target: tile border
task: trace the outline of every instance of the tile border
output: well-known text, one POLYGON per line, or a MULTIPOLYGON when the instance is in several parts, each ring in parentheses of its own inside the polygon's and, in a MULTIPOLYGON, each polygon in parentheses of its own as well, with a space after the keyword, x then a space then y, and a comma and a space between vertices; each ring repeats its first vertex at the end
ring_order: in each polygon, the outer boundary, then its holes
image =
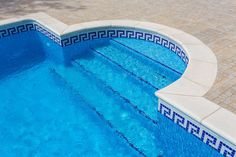
POLYGON ((217 150, 226 157, 236 157, 235 153, 236 147, 236 127, 231 125, 236 122, 236 116, 230 112, 225 110, 218 105, 206 100, 203 96, 211 87, 215 79, 217 72, 217 61, 213 52, 204 44, 198 39, 189 34, 179 30, 159 24, 128 20, 117 20, 97 21, 77 24, 69 26, 51 17, 44 13, 36 13, 21 17, 0 21, 0 28, 6 28, 4 32, 0 29, 0 38, 9 35, 13 35, 20 32, 28 31, 39 31, 61 46, 66 46, 66 43, 76 43, 79 39, 86 40, 93 39, 97 37, 103 37, 103 33, 108 37, 112 37, 114 35, 118 37, 126 36, 156 42, 160 41, 160 44, 167 47, 178 55, 183 57, 182 51, 188 59, 184 62, 188 64, 184 73, 180 79, 168 86, 156 92, 155 93, 159 100, 158 108, 160 113, 167 117, 177 124, 185 128, 190 133, 197 137, 205 143, 217 150), (204 110, 204 114, 199 112, 200 109, 204 110), (182 48, 177 52, 176 47, 182 48), (86 31, 87 35, 81 35, 86 31), (142 32, 141 35, 134 32, 142 32), (155 39, 154 35, 158 35, 157 39, 155 39), (221 120, 225 118, 226 123, 221 120), (19 24, 25 24, 24 26, 20 26, 19 24), (101 33, 101 30, 106 31, 101 33), (208 108, 207 111, 203 109, 208 108), (111 33, 108 32, 112 29, 111 33))
POLYGON ((166 102, 162 100, 160 100, 158 106, 158 111, 163 115, 178 125, 197 138, 209 146, 213 148, 224 156, 227 157, 235 157, 236 155, 235 145, 234 145, 218 135, 213 131, 204 126, 205 125, 194 120, 171 105, 166 102))
POLYGON ((122 38, 120 37, 126 38, 137 39, 149 41, 161 45, 166 48, 169 49, 182 59, 183 62, 187 65, 189 61, 188 56, 187 56, 185 51, 183 50, 181 46, 177 45, 172 41, 162 36, 157 33, 145 31, 137 29, 133 29, 129 27, 123 27, 123 28, 115 26, 111 27, 107 26, 109 27, 105 27, 98 29, 89 29, 79 32, 64 36, 61 41, 61 44, 63 47, 71 45, 77 43, 95 39, 102 38, 122 38))

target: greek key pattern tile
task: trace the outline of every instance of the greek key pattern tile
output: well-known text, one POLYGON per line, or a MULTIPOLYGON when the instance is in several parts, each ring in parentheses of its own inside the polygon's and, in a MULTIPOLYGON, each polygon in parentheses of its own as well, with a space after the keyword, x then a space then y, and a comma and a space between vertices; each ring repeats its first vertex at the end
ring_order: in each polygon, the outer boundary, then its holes
POLYGON ((40 24, 35 22, 34 22, 23 24, 11 26, 7 28, 3 29, 0 29, 0 38, 2 38, 17 34, 24 32, 31 31, 37 31, 41 33, 55 42, 60 45, 61 45, 61 41, 60 37, 56 35, 50 31, 40 24))
POLYGON ((105 30, 98 30, 76 34, 65 38, 61 41, 63 47, 71 45, 77 43, 91 40, 95 39, 104 38, 130 38, 144 40, 156 43, 157 44, 161 45, 169 49, 173 52, 177 54, 183 61, 186 64, 188 64, 189 60, 187 55, 186 54, 183 49, 182 49, 177 45, 171 41, 168 40, 164 38, 157 34, 152 34, 147 32, 143 32, 125 29, 109 29, 105 30))
POLYGON ((236 157, 236 150, 225 143, 219 138, 218 138, 214 135, 211 134, 211 133, 200 126, 199 126, 194 122, 189 120, 182 115, 181 115, 166 105, 160 102, 158 108, 159 112, 163 115, 171 120, 175 123, 177 124, 188 132, 193 135, 199 139, 203 142, 215 149, 223 155, 223 156, 228 157, 236 157))
POLYGON ((131 30, 125 29, 115 29, 97 30, 89 32, 80 33, 75 35, 72 35, 61 40, 61 38, 40 24, 36 22, 32 22, 30 23, 20 24, 8 27, 9 28, 0 29, 0 38, 2 38, 28 31, 37 31, 49 38, 56 43, 64 47, 67 46, 80 42, 96 39, 103 38, 130 38, 144 40, 156 43, 157 44, 161 45, 169 49, 173 52, 177 54, 183 61, 187 65, 189 61, 188 57, 184 51, 184 50, 174 43, 173 42, 166 39, 157 34, 153 34, 145 32, 131 30))
POLYGON ((13 26, 8 28, 2 29, 0 29, 0 38, 8 37, 8 36, 21 33, 22 32, 32 31, 35 30, 34 24, 22 24, 24 25, 13 26))

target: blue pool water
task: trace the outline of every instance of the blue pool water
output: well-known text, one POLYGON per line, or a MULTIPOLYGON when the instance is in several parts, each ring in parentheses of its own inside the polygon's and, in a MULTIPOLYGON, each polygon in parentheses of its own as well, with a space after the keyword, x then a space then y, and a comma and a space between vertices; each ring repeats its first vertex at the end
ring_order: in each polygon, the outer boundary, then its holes
POLYGON ((122 157, 127 156, 174 157, 188 157, 221 156, 220 154, 157 112, 157 98, 154 94, 155 91, 165 87, 180 78, 186 67, 182 60, 169 50, 153 43, 134 39, 102 39, 66 47, 62 50, 66 53, 61 55, 61 48, 47 38, 35 32, 27 32, 0 39, 0 131, 0 156, 8 157, 15 156, 25 157, 32 156, 69 156, 73 157, 82 156, 118 156, 122 157), (58 61, 61 56, 67 58, 66 65, 62 64, 58 61))

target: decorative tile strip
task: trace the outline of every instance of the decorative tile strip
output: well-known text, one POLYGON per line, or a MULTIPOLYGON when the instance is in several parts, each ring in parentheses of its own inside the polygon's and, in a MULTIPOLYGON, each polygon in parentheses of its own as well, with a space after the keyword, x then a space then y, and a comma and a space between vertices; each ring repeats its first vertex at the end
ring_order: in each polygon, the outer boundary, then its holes
POLYGON ((47 28, 36 22, 29 22, 29 21, 23 24, 16 24, 13 26, 9 26, 8 28, 0 29, 0 38, 2 38, 28 31, 37 31, 49 38, 56 43, 64 47, 67 46, 80 42, 96 39, 103 38, 130 38, 144 40, 156 43, 157 44, 161 45, 169 49, 180 57, 187 66, 189 60, 187 55, 186 54, 183 49, 182 49, 171 41, 157 34, 153 34, 146 32, 137 31, 126 29, 112 29, 100 30, 96 30, 89 32, 85 32, 74 35, 69 36, 61 40, 61 38, 47 28))
POLYGON ((34 24, 21 24, 23 25, 13 26, 8 28, 2 29, 0 29, 0 38, 2 38, 7 37, 12 35, 22 33, 20 32, 25 32, 35 30, 34 24))
POLYGON ((72 35, 63 39, 62 40, 61 42, 63 47, 71 45, 77 43, 95 39, 104 38, 130 38, 144 40, 156 43, 157 44, 161 45, 169 49, 173 52, 177 54, 183 61, 186 65, 187 65, 189 61, 188 57, 184 51, 183 49, 182 49, 177 45, 161 36, 157 34, 153 34, 146 32, 142 32, 133 30, 125 29, 117 29, 113 28, 115 29, 100 30, 96 30, 89 32, 85 32, 72 35))
POLYGON ((29 22, 31 23, 17 24, 17 23, 13 26, 9 26, 8 28, 0 29, 0 38, 2 38, 17 34, 24 32, 32 31, 36 31, 40 32, 44 35, 52 40, 58 44, 61 45, 61 41, 60 37, 56 35, 52 32, 40 24, 35 22, 29 22))
POLYGON ((236 157, 236 150, 224 142, 221 138, 214 135, 208 130, 204 127, 200 125, 196 122, 194 120, 190 120, 190 118, 188 118, 183 114, 182 113, 175 110, 167 104, 162 102, 159 102, 158 107, 158 111, 163 115, 177 124, 188 132, 193 135, 199 139, 203 142, 215 149, 224 156, 227 157, 236 157))

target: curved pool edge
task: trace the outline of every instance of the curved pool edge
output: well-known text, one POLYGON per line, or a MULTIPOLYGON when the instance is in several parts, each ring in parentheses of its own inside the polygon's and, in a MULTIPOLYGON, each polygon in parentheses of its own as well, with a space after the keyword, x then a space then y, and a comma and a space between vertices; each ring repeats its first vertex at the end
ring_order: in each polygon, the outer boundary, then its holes
POLYGON ((35 21, 39 23, 55 34, 61 39, 65 36, 67 36, 76 32, 99 27, 127 27, 135 29, 142 29, 148 31, 152 31, 162 35, 174 41, 184 49, 188 56, 189 60, 188 65, 184 73, 180 79, 166 87, 156 92, 155 94, 159 99, 158 109, 160 113, 167 117, 207 144, 215 149, 225 156, 236 156, 235 149, 236 151, 236 127, 233 125, 236 120, 236 115, 214 103, 204 98, 204 94, 211 88, 215 80, 217 72, 217 61, 213 52, 204 44, 198 39, 182 31, 162 25, 153 23, 128 20, 112 20, 88 22, 69 26, 51 17, 44 13, 36 13, 21 17, 0 21, 0 26, 22 21, 27 20, 35 21))

